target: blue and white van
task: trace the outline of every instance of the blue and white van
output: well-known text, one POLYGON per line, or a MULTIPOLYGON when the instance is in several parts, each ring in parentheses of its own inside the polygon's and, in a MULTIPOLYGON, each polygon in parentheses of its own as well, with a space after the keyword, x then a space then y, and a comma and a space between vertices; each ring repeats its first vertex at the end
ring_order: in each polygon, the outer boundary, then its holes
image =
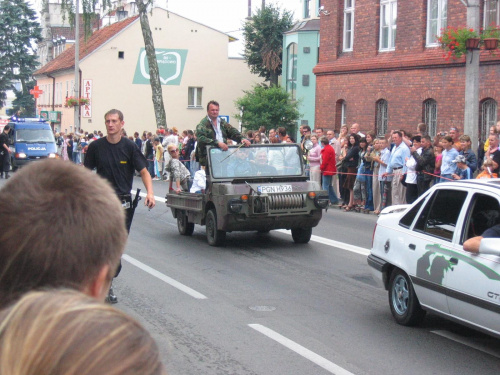
POLYGON ((23 166, 32 161, 40 160, 48 158, 57 158, 57 147, 53 132, 50 124, 41 119, 35 118, 19 118, 13 117, 9 123, 11 129, 9 133, 9 142, 11 150, 11 164, 13 171, 19 167, 23 166))

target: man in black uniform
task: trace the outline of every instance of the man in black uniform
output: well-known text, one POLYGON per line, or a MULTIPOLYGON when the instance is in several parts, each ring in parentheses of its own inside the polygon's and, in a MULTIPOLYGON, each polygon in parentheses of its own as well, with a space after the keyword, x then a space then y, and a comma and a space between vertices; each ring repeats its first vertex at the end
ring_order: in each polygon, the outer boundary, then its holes
POLYGON ((10 163, 9 165, 10 151, 8 141, 8 134, 10 130, 10 126, 6 124, 3 131, 0 135, 0 176, 2 179, 5 172, 5 177, 7 180, 10 176, 9 175, 10 163))
MULTIPOLYGON (((139 172, 147 192, 145 200, 145 205, 152 209, 155 205, 155 201, 151 177, 147 169, 147 163, 146 159, 134 142, 121 135, 124 124, 123 113, 117 109, 112 109, 105 114, 105 120, 107 136, 94 141, 89 144, 88 150, 85 158, 84 165, 91 170, 95 168, 98 174, 106 179, 112 184, 126 211, 126 223, 127 231, 130 231, 131 224, 134 211, 131 194, 133 179, 135 171, 139 172)), ((113 292, 112 288, 110 288, 108 299, 110 303, 116 303, 117 299, 113 292)), ((121 264, 117 272, 118 275, 121 264)))

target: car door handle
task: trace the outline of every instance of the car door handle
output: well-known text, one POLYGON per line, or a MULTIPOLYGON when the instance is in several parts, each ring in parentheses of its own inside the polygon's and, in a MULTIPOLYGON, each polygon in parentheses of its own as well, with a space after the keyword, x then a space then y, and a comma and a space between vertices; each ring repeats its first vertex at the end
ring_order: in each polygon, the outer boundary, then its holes
POLYGON ((415 250, 416 249, 416 245, 414 244, 409 244, 409 248, 412 250, 415 250))
POLYGON ((458 263, 458 259, 453 257, 451 258, 450 258, 449 262, 454 265, 457 265, 458 263))

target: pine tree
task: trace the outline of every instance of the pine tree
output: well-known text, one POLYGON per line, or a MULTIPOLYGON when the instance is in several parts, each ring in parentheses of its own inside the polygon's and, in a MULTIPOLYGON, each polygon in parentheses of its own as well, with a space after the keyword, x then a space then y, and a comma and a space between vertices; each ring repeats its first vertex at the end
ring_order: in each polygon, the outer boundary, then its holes
MULTIPOLYGON (((38 65, 35 47, 37 42, 41 40, 41 30, 35 12, 28 3, 22 0, 0 0, 0 108, 5 105, 6 91, 12 89, 15 82, 20 82, 22 95, 23 96, 29 95, 29 82, 33 80, 32 76, 38 65)), ((34 100, 29 101, 23 100, 23 104, 30 107, 21 109, 21 112, 26 111, 31 113, 34 109, 34 100)))
POLYGON ((272 85, 277 85, 279 76, 282 70, 282 55, 283 33, 291 28, 293 24, 293 14, 286 10, 281 14, 280 9, 271 5, 262 8, 245 23, 244 28, 245 48, 244 57, 252 73, 257 73, 272 85))

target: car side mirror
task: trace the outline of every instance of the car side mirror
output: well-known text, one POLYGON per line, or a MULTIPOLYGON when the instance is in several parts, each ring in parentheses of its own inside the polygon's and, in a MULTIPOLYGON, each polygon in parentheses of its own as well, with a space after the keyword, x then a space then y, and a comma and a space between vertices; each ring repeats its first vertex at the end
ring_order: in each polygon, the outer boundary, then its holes
POLYGON ((486 254, 495 255, 499 257, 500 257, 500 239, 496 238, 482 238, 480 244, 479 249, 479 253, 482 254, 486 254))

